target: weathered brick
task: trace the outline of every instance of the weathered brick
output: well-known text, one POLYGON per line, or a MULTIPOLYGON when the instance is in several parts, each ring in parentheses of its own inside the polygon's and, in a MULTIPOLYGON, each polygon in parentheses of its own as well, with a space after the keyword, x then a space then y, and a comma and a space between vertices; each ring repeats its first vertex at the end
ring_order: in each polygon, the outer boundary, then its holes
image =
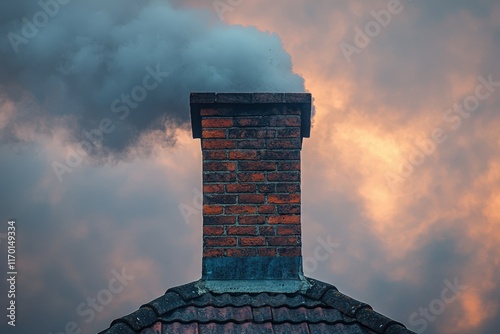
POLYGON ((256 207, 254 206, 234 205, 230 205, 232 206, 226 206, 225 209, 225 213, 228 214, 251 214, 256 213, 256 207))
POLYGON ((238 240, 238 245, 241 246, 261 246, 266 244, 266 241, 264 237, 239 237, 238 240))
POLYGON ((204 150, 203 153, 203 159, 206 160, 223 160, 227 159, 227 151, 223 150, 207 150, 209 151, 204 150))
MULTIPOLYGON (((266 143, 265 140, 261 139, 253 139, 251 140, 245 140, 233 141, 238 149, 261 149, 265 148, 266 143)), ((233 148, 235 147, 230 147, 233 148)))
POLYGON ((277 183, 276 188, 276 192, 279 193, 291 193, 300 192, 300 183, 296 182, 298 183, 277 183))
POLYGON ((232 108, 227 108, 217 107, 216 109, 212 108, 202 108, 200 111, 200 115, 203 116, 233 116, 234 114, 234 109, 232 108))
POLYGON ((292 225, 288 226, 277 226, 277 234, 280 235, 300 235, 301 233, 301 226, 299 225, 292 225))
POLYGON ((221 182, 232 182, 236 181, 236 173, 226 172, 228 173, 224 173, 216 172, 218 173, 212 172, 207 172, 203 173, 203 181, 204 183, 221 182))
POLYGON ((266 119, 259 116, 255 117, 236 117, 235 120, 235 124, 236 126, 245 127, 265 126, 267 122, 266 119))
POLYGON ((277 205, 278 214, 282 215, 285 214, 299 214, 301 213, 301 209, 300 204, 286 204, 284 205, 277 205))
POLYGON ((230 237, 221 236, 217 237, 204 237, 204 243, 206 247, 223 247, 236 246, 237 242, 237 241, 236 237, 230 237))
POLYGON ((299 149, 295 149, 293 150, 265 150, 261 152, 261 159, 264 160, 299 160, 300 158, 300 151, 299 149))
POLYGON ((238 223, 241 225, 249 225, 264 224, 265 222, 266 217, 261 215, 248 215, 243 216, 239 216, 238 219, 238 223))
POLYGON ((301 249, 298 245, 297 247, 290 247, 282 248, 278 248, 278 252, 280 256, 301 256, 301 249))
POLYGON ((202 128, 227 128, 233 126, 233 119, 231 118, 223 118, 217 117, 219 118, 206 118, 202 119, 202 128))
POLYGON ((233 183, 231 184, 227 184, 226 187, 226 191, 229 193, 244 193, 255 192, 256 190, 256 185, 254 184, 237 184, 233 183))
POLYGON ((204 162, 203 165, 203 170, 206 171, 234 171, 236 168, 236 163, 234 162, 204 162))
POLYGON ((206 235, 223 235, 224 233, 224 226, 203 226, 203 234, 206 235))
POLYGON ((229 195, 209 194, 205 194, 204 199, 204 204, 236 204, 236 195, 229 195))
POLYGON ((263 248, 259 247, 258 249, 257 247, 258 256, 265 256, 272 257, 276 256, 276 249, 274 248, 263 248))
POLYGON ((300 203, 300 194, 269 194, 268 197, 268 203, 275 204, 285 204, 300 203))
POLYGON ((206 215, 217 215, 222 214, 223 210, 223 207, 221 206, 207 205, 203 205, 203 214, 206 215))
POLYGON ((263 214, 272 214, 276 212, 276 206, 274 205, 262 205, 258 206, 258 213, 263 214))
POLYGON ((296 162, 280 161, 281 162, 277 162, 277 169, 280 171, 300 171, 300 162, 296 162))
POLYGON ((225 129, 209 129, 207 130, 203 130, 202 133, 202 138, 226 138, 227 134, 225 129))
POLYGON ((227 250, 227 255, 230 257, 253 257, 257 255, 257 249, 255 248, 250 248, 247 247, 243 248, 231 248, 227 250))
POLYGON ((296 182, 300 181, 300 173, 298 172, 275 172, 273 173, 268 173, 267 176, 267 180, 270 182, 296 182))
POLYGON ((238 195, 238 203, 243 204, 259 204, 264 203, 265 197, 263 194, 242 194, 238 195))
POLYGON ((291 128, 279 129, 277 132, 277 137, 280 138, 300 138, 300 128, 296 127, 291 128))
POLYGON ((239 173, 237 174, 238 178, 238 181, 243 182, 261 182, 265 181, 265 174, 263 173, 239 173))
POLYGON ((205 248, 204 250, 203 248, 203 257, 221 257, 225 256, 224 251, 224 249, 205 248))
POLYGON ((265 183, 261 184, 257 184, 257 191, 261 193, 272 193, 276 192, 276 185, 272 183, 265 183))
POLYGON ((300 238, 296 237, 292 237, 272 236, 268 236, 270 237, 266 237, 267 243, 270 246, 295 246, 300 244, 300 238))
POLYGON ((256 226, 228 226, 227 229, 227 234, 230 235, 257 235, 257 230, 256 226))
POLYGON ((229 159, 234 160, 258 160, 259 158, 258 151, 254 150, 236 150, 234 151, 230 151, 229 154, 229 159))
POLYGON ((272 171, 276 170, 276 164, 275 162, 253 161, 239 161, 238 164, 238 169, 241 171, 272 171))
POLYGON ((290 139, 268 139, 267 142, 267 148, 272 149, 297 149, 301 147, 301 144, 300 139, 292 138, 290 139))
POLYGON ((206 193, 223 193, 224 191, 224 185, 222 184, 204 184, 203 187, 203 192, 206 193))
POLYGON ((287 115, 285 116, 273 116, 269 117, 269 126, 278 127, 286 126, 289 127, 300 127, 301 125, 301 121, 299 116, 287 115))
POLYGON ((260 226, 258 227, 259 233, 259 235, 266 236, 272 236, 276 235, 275 230, 273 226, 260 226))
POLYGON ((300 216, 298 215, 281 215, 277 216, 272 216, 268 217, 268 223, 271 224, 300 224, 300 216))
POLYGON ((236 222, 236 217, 234 216, 225 216, 215 215, 213 216, 204 216, 203 219, 203 224, 206 225, 218 225, 235 224, 236 222))
POLYGON ((272 129, 242 129, 234 128, 229 130, 228 134, 228 138, 235 139, 243 139, 264 138, 262 139, 269 138, 275 138, 276 136, 276 131, 272 129))
POLYGON ((205 149, 232 149, 236 148, 236 143, 234 140, 218 139, 202 139, 202 148, 205 149))

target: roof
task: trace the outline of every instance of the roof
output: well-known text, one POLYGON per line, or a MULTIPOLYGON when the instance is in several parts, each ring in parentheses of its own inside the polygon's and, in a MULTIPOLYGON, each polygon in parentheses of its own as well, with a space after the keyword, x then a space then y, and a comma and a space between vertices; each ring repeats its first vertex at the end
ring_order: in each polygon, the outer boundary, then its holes
POLYGON ((306 277, 310 287, 305 291, 291 294, 262 292, 253 294, 245 293, 214 293, 207 290, 202 280, 169 289, 164 295, 144 305, 129 315, 113 321, 110 328, 103 331, 98 334, 116 334, 141 333, 145 334, 172 333, 208 333, 212 334, 223 333, 318 333, 371 334, 399 334, 414 333, 401 324, 376 312, 367 304, 360 302, 341 293, 332 285, 306 277))
MULTIPOLYGON (((243 105, 258 105, 274 107, 281 104, 294 105, 298 107, 301 111, 301 137, 310 137, 311 119, 311 109, 312 97, 310 93, 190 93, 191 121, 193 138, 201 138, 201 121, 200 108, 213 108, 218 106, 222 106, 238 105, 238 114, 242 113, 243 105)), ((234 110, 226 110, 228 116, 234 116, 236 115, 234 110)), ((246 113, 251 112, 249 109, 246 113)))

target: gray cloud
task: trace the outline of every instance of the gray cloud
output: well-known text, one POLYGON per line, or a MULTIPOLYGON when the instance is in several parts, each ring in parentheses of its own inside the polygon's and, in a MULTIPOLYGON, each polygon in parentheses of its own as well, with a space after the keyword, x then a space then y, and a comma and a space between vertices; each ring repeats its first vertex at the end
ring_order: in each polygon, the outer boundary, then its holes
MULTIPOLYGON (((181 126, 189 120, 188 99, 190 91, 248 92, 261 91, 304 92, 303 79, 292 72, 291 57, 285 52, 277 35, 263 32, 251 27, 228 26, 218 21, 214 12, 179 9, 164 1, 140 1, 101 1, 71 2, 60 6, 45 26, 29 26, 23 19, 43 23, 37 13, 49 13, 36 2, 0 3, 1 20, 0 35, 7 36, 0 41, 0 94, 20 105, 27 100, 40 107, 42 111, 37 117, 33 117, 33 110, 18 107, 12 122, 51 123, 55 119, 62 120, 71 133, 71 141, 79 141, 89 137, 83 133, 98 129, 102 119, 109 119, 112 123, 107 122, 108 133, 90 138, 97 139, 93 147, 83 147, 94 156, 108 153, 122 157, 144 131, 159 129, 164 130, 181 126)), ((163 144, 172 144, 176 139, 165 134, 163 144)), ((13 132, 5 131, 3 138, 13 137, 13 132)))

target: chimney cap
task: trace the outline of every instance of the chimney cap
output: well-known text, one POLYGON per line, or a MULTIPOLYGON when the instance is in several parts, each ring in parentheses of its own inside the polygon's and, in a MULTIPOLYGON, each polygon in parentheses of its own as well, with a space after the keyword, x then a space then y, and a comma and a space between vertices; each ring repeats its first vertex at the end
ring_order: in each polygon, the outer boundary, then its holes
POLYGON ((191 122, 193 134, 193 138, 201 138, 201 121, 200 110, 203 106, 206 108, 232 104, 240 105, 245 104, 249 105, 254 104, 272 104, 293 104, 299 106, 302 114, 301 121, 301 137, 310 137, 311 117, 311 110, 312 98, 310 93, 230 93, 198 92, 194 92, 190 94, 191 122))

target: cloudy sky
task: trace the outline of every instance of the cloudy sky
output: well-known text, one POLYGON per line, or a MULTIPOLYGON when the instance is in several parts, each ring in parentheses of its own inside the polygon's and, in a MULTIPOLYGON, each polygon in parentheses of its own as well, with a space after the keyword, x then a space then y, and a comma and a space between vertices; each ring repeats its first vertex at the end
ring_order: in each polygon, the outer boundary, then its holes
MULTIPOLYGON (((92 334, 107 327, 112 320, 135 310, 142 304, 160 296, 167 288, 198 279, 201 273, 201 215, 198 204, 201 181, 201 145, 190 134, 188 97, 190 91, 242 92, 312 92, 315 112, 311 137, 303 141, 302 157, 303 253, 307 275, 334 284, 342 292, 363 301, 414 330, 427 333, 493 333, 500 325, 500 212, 500 3, 494 0, 460 1, 405 0, 349 1, 178 0, 24 1, 0 3, 0 248, 6 273, 7 220, 16 219, 17 242, 16 327, 7 326, 5 314, 0 325, 2 333, 67 333, 79 330, 92 334), (313 259, 314 250, 329 240, 336 245, 328 260, 313 259)), ((7 305, 7 282, 0 282, 3 313, 7 305)))

